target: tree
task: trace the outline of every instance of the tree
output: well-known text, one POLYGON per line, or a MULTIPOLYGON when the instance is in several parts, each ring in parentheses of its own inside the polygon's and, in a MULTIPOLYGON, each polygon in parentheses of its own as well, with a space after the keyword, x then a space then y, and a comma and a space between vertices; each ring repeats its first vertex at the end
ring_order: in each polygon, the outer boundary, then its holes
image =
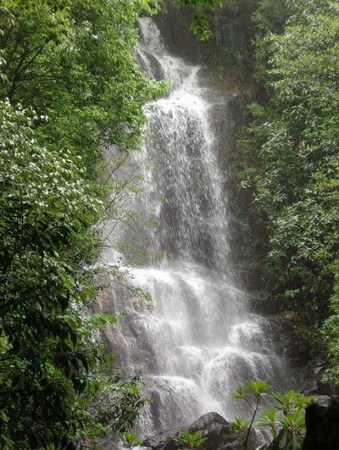
POLYGON ((52 442, 66 445, 74 437, 79 426, 84 426, 85 418, 81 418, 82 410, 75 398, 92 384, 89 374, 103 357, 100 347, 90 342, 90 323, 73 309, 87 303, 94 292, 89 283, 89 274, 85 267, 91 260, 91 253, 95 238, 89 228, 98 218, 103 205, 94 195, 95 191, 91 183, 83 180, 81 170, 76 167, 68 152, 62 158, 37 145, 31 125, 32 121, 25 110, 14 110, 9 102, 1 102, 1 147, 1 214, 0 231, 2 240, 1 257, 1 311, 0 316, 2 347, 0 368, 2 425, 0 434, 4 447, 36 448, 45 446, 52 442))
POLYGON ((276 276, 277 289, 288 301, 290 306, 302 311, 308 324, 319 324, 328 314, 328 300, 333 290, 334 275, 333 262, 336 257, 338 237, 338 210, 336 198, 338 183, 337 128, 337 114, 338 94, 337 85, 338 61, 335 55, 338 50, 337 34, 339 22, 337 5, 332 1, 312 2, 294 2, 289 3, 292 12, 288 24, 280 35, 270 34, 266 36, 270 67, 265 71, 273 95, 266 107, 259 109, 258 122, 251 127, 259 144, 258 156, 260 167, 257 178, 257 199, 267 215, 270 238, 269 264, 276 276))
POLYGON ((145 102, 154 98, 161 90, 158 84, 151 82, 141 73, 132 51, 138 39, 138 33, 134 25, 141 11, 151 12, 151 5, 158 2, 143 0, 116 1, 110 0, 99 1, 73 0, 55 2, 29 1, 23 6, 20 0, 8 1, 9 8, 4 8, 1 20, 2 35, 0 39, 3 60, 0 98, 9 98, 12 104, 21 103, 24 107, 31 106, 39 114, 53 119, 39 124, 39 129, 45 144, 54 149, 70 148, 88 158, 88 167, 93 163, 92 159, 98 157, 98 141, 105 132, 105 140, 127 149, 135 147, 141 134, 144 118, 141 108, 145 102))
POLYGON ((263 411, 256 422, 257 426, 264 427, 268 429, 273 439, 271 443, 262 447, 273 450, 297 450, 301 448, 305 433, 305 408, 312 401, 312 397, 306 397, 302 394, 291 391, 284 394, 278 393, 268 394, 269 386, 266 380, 246 380, 240 388, 238 388, 234 395, 235 399, 245 401, 249 407, 252 414, 251 422, 244 421, 241 417, 237 417, 233 423, 234 429, 245 432, 247 430, 244 448, 248 447, 248 439, 258 413, 263 404, 263 401, 266 397, 272 405, 271 409, 263 411))
MULTIPOLYGON (((244 443, 244 448, 247 449, 248 447, 248 443, 251 431, 256 417, 263 400, 267 394, 269 387, 267 380, 246 380, 243 384, 243 386, 239 387, 234 394, 234 399, 239 400, 241 399, 244 400, 251 410, 252 416, 248 426, 244 443)), ((242 425, 245 423, 241 423, 238 419, 238 425, 242 425)))
POLYGON ((193 11, 193 17, 190 26, 190 31, 202 41, 207 41, 212 37, 213 33, 211 30, 208 15, 208 13, 222 7, 222 1, 218 0, 177 0, 181 5, 191 7, 193 11))
POLYGON ((334 292, 330 299, 330 315, 324 323, 322 329, 322 335, 327 349, 329 361, 329 367, 326 374, 325 373, 324 381, 333 383, 338 386, 339 382, 339 264, 337 260, 333 265, 333 269, 335 276, 334 292))
POLYGON ((115 317, 93 314, 91 305, 96 293, 92 267, 100 248, 100 240, 93 227, 104 218, 106 191, 98 182, 101 154, 100 142, 113 143, 126 150, 135 148, 141 136, 144 117, 141 108, 145 101, 154 98, 163 87, 145 78, 138 68, 133 53, 138 34, 134 24, 140 12, 153 12, 156 2, 144 0, 56 0, 4 0, 1 7, 0 24, 0 154, 0 233, 1 237, 0 288, 1 297, 0 320, 0 440, 2 448, 73 448, 83 437, 103 433, 107 430, 126 431, 137 415, 137 408, 142 402, 138 390, 139 380, 124 381, 115 373, 108 379, 105 374, 107 357, 96 332, 107 322, 115 323, 115 317), (93 408, 96 398, 104 399, 102 408, 93 408))

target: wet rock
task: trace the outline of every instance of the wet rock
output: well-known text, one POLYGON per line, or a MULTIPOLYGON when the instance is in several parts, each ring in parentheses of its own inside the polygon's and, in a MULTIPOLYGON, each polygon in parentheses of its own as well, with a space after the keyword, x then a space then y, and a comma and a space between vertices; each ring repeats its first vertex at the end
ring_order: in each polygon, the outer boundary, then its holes
POLYGON ((328 396, 318 396, 314 398, 313 403, 306 408, 306 434, 302 449, 303 450, 339 450, 339 397, 332 398, 328 396))
MULTIPOLYGON (((246 432, 234 432, 231 424, 226 421, 223 417, 216 413, 209 413, 204 415, 192 424, 185 428, 191 432, 201 431, 201 437, 207 437, 207 440, 199 448, 202 450, 243 450, 246 437, 246 432)), ((180 435, 180 431, 172 434, 165 434, 161 433, 145 440, 142 445, 147 448, 154 450, 178 450, 182 448, 182 445, 178 444, 175 440, 180 435)), ((248 445, 248 450, 254 450, 262 443, 259 437, 254 430, 251 433, 248 445)))

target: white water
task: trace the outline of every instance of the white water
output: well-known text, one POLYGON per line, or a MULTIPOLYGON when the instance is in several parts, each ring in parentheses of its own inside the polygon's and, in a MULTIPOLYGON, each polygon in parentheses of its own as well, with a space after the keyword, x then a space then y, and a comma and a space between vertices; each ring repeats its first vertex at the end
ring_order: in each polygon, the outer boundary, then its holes
MULTIPOLYGON (((132 302, 128 291, 122 287, 119 291, 113 281, 102 305, 103 309, 126 312, 119 325, 108 331, 107 336, 121 366, 130 373, 140 370, 147 385, 147 391, 152 400, 144 409, 139 426, 144 435, 188 424, 203 414, 211 411, 218 412, 229 419, 239 413, 238 405, 232 401, 231 394, 243 380, 251 378, 280 379, 283 372, 283 363, 273 351, 268 331, 271 325, 264 318, 249 312, 248 297, 239 286, 238 277, 230 265, 227 202, 227 192, 218 159, 218 149, 222 131, 215 128, 214 105, 222 100, 203 82, 200 67, 187 65, 183 60, 170 55, 162 42, 159 31, 150 18, 140 20, 142 43, 138 51, 138 58, 143 69, 151 77, 163 77, 173 84, 167 96, 145 106, 151 136, 141 151, 135 156, 128 170, 139 170, 145 177, 144 190, 132 206, 144 217, 143 212, 152 210, 157 222, 154 227, 145 227, 141 220, 121 238, 138 247, 147 247, 149 254, 143 267, 130 270, 132 284, 150 293, 152 297, 151 310, 146 300, 135 298, 132 302)), ((115 264, 112 251, 106 251, 103 257, 107 264, 115 264)))

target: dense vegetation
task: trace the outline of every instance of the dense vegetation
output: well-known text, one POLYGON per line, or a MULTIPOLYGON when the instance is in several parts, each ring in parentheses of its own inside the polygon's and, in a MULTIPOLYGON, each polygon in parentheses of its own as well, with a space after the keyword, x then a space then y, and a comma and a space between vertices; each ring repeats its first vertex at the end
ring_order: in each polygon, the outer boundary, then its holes
POLYGON ((151 12, 156 2, 144 0, 50 0, 5 0, 0 7, 0 193, 0 232, 1 236, 0 263, 1 298, 0 321, 0 448, 72 448, 85 436, 103 433, 107 424, 114 430, 125 430, 136 415, 136 405, 140 403, 137 380, 124 380, 117 374, 104 377, 105 352, 92 333, 107 321, 114 322, 115 317, 93 315, 91 303, 95 295, 91 266, 97 255, 100 241, 95 233, 95 224, 105 216, 105 191, 97 180, 100 167, 100 140, 118 145, 126 151, 137 146, 144 120, 140 107, 159 92, 159 87, 142 76, 131 51, 138 38, 134 24, 141 11, 151 12), (96 397, 100 399, 101 408, 92 408, 96 397))
POLYGON ((257 54, 257 66, 256 73, 261 91, 257 103, 251 105, 252 119, 250 130, 250 158, 257 163, 248 172, 255 184, 255 199, 264 213, 264 225, 268 231, 267 266, 271 274, 270 278, 277 301, 282 302, 284 308, 296 311, 307 340, 314 332, 330 314, 335 313, 326 323, 325 340, 336 339, 331 345, 330 354, 334 365, 338 364, 337 298, 335 298, 339 233, 338 228, 338 174, 339 162, 337 150, 338 146, 338 57, 339 11, 336 2, 328 1, 282 0, 277 2, 261 1, 255 18, 258 28, 256 44, 257 54), (334 306, 329 306, 330 298, 334 306))

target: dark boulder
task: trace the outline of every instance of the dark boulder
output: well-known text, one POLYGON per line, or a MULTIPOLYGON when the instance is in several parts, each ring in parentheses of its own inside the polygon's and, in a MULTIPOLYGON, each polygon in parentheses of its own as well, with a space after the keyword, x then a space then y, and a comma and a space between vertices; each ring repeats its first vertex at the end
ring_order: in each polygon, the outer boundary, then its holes
MULTIPOLYGON (((209 413, 201 417, 189 426, 185 428, 191 432, 201 431, 201 437, 207 437, 207 440, 199 448, 202 450, 241 450, 244 448, 244 444, 246 437, 246 432, 234 432, 232 425, 217 413, 209 413)), ((153 450, 178 450, 182 448, 182 445, 178 444, 175 440, 180 434, 181 430, 176 433, 168 435, 159 434, 150 438, 145 439, 142 445, 153 450)), ((259 446, 261 442, 254 430, 251 433, 248 445, 248 450, 253 450, 259 446)))
POLYGON ((313 403, 306 408, 306 434, 302 449, 303 450, 339 450, 339 397, 332 398, 328 396, 318 396, 314 398, 313 403))

